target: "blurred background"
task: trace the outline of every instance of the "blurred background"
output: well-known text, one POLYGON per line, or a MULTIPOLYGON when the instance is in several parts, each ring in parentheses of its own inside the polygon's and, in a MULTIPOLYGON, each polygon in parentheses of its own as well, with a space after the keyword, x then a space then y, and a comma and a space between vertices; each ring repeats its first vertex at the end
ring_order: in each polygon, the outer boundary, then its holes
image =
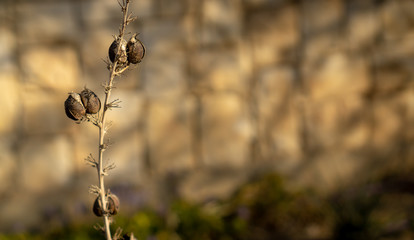
MULTIPOLYGON (((413 174, 414 150, 414 1, 402 0, 133 0, 129 9, 139 18, 129 26, 127 38, 136 31, 148 50, 143 62, 116 80, 112 98, 122 100, 121 108, 109 112, 108 117, 114 123, 107 136, 115 143, 104 155, 117 166, 106 179, 106 184, 121 200, 121 213, 114 218, 113 231, 119 226, 143 239, 414 239, 414 178, 413 174)), ((88 193, 88 186, 97 183, 96 171, 83 161, 90 154, 97 155, 98 129, 89 123, 76 124, 65 116, 63 104, 70 91, 80 92, 85 85, 104 99, 102 83, 106 82, 109 74, 104 63, 109 45, 117 34, 122 15, 117 0, 0 0, 0 161, 0 239, 102 239, 102 235, 93 229, 93 224, 102 222, 90 211, 95 197, 88 193)))

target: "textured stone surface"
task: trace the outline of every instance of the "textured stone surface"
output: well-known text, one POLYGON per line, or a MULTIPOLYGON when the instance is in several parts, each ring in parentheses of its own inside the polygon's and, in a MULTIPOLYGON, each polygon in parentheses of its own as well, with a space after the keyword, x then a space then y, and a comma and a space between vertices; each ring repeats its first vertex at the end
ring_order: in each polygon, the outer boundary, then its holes
MULTIPOLYGON (((226 196, 251 173, 259 169, 277 170, 295 184, 311 185, 327 193, 358 178, 369 178, 370 173, 386 166, 414 166, 412 145, 414 141, 414 87, 413 2, 403 0, 366 1, 324 0, 301 1, 279 0, 209 0, 199 1, 133 0, 130 10, 139 18, 129 26, 126 38, 137 32, 148 50, 143 62, 130 68, 122 78, 116 78, 111 100, 120 99, 122 108, 108 112, 108 120, 114 123, 107 136, 115 143, 103 156, 117 165, 108 177, 107 186, 124 193, 131 210, 141 201, 158 202, 181 196, 197 201, 226 196), (133 196, 128 196, 126 189, 131 189, 133 196)), ((0 165, 0 180, 7 183, 0 186, 0 232, 13 232, 35 227, 43 220, 54 226, 89 214, 83 210, 88 203, 87 187, 97 183, 96 171, 83 162, 91 152, 97 158, 98 129, 89 123, 76 124, 65 116, 63 105, 69 91, 81 91, 85 85, 94 91, 103 101, 104 93, 101 84, 107 81, 109 75, 105 64, 108 48, 119 28, 121 13, 116 0, 53 1, 47 0, 23 1, 0 1, 0 165)))
POLYGON ((44 192, 57 187, 62 187, 70 182, 73 170, 72 154, 71 152, 70 143, 64 135, 56 135, 51 137, 45 137, 41 138, 35 137, 25 139, 22 143, 22 148, 19 156, 23 163, 19 172, 19 181, 21 185, 26 191, 35 193, 44 192))
POLYGON ((242 104, 241 99, 236 95, 222 94, 203 97, 203 110, 202 119, 204 140, 203 143, 205 157, 204 162, 207 166, 217 167, 220 166, 241 167, 249 161, 248 156, 249 128, 247 116, 242 104))
POLYGON ((0 186, 0 194, 7 194, 13 187, 16 183, 17 179, 16 176, 17 168, 18 164, 17 157, 14 153, 13 148, 16 144, 15 142, 16 138, 10 135, 3 134, 0 140, 0 150, 1 154, 0 157, 0 161, 2 166, 0 169, 0 180, 2 183, 0 186))
POLYGON ((210 44, 217 44, 235 41, 240 37, 241 29, 241 25, 240 2, 242 1, 236 0, 207 0, 203 1, 202 8, 202 12, 201 39, 201 44, 209 45, 210 44))
POLYGON ((67 93, 55 94, 57 93, 51 93, 45 90, 23 90, 21 107, 22 107, 26 110, 21 113, 23 126, 20 126, 25 133, 34 134, 44 134, 48 133, 53 134, 64 130, 65 125, 68 124, 69 120, 66 115, 63 104, 67 97, 67 93), (56 101, 51 101, 51 98, 56 98, 56 101))
POLYGON ((30 91, 32 87, 37 88, 49 89, 56 92, 65 93, 69 92, 78 87, 80 80, 80 72, 77 53, 70 47, 63 46, 61 47, 56 47, 44 46, 42 47, 34 47, 26 50, 24 54, 21 57, 21 62, 24 73, 24 80, 30 91))
POLYGON ((211 92, 212 91, 222 91, 243 93, 244 89, 244 84, 246 80, 241 73, 241 69, 238 52, 232 47, 213 51, 209 50, 200 51, 195 57, 195 62, 192 63, 194 67, 193 69, 198 77, 195 81, 197 88, 201 91, 211 92))
POLYGON ((79 34, 79 30, 74 12, 79 7, 76 2, 64 1, 60 1, 58 2, 38 2, 34 4, 30 2, 22 2, 17 8, 17 14, 19 17, 18 25, 22 35, 18 40, 25 44, 44 42, 49 44, 53 42, 70 42, 77 41, 79 34))
POLYGON ((9 71, 0 72, 0 79, 1 77, 0 86, 3 92, 0 96, 1 107, 0 116, 1 121, 0 122, 0 133, 11 133, 17 130, 19 122, 21 122, 22 110, 22 98, 21 100, 22 93, 22 89, 19 83, 17 78, 17 74, 9 71))
POLYGON ((162 173, 179 170, 188 169, 192 167, 191 150, 190 146, 191 134, 189 125, 190 123, 189 115, 192 109, 192 103, 191 99, 177 99, 173 101, 154 101, 149 104, 147 119, 147 126, 149 134, 149 153, 151 157, 151 165, 155 171, 162 173), (157 162, 153 160, 158 159, 157 162))
POLYGON ((250 49, 245 49, 252 51, 251 57, 256 67, 266 66, 281 62, 288 61, 290 62, 294 56, 293 48, 298 44, 300 31, 298 27, 300 23, 298 13, 299 15, 298 9, 291 6, 286 6, 280 9, 276 8, 270 8, 262 12, 254 12, 250 15, 246 15, 249 17, 246 26, 251 34, 250 49))

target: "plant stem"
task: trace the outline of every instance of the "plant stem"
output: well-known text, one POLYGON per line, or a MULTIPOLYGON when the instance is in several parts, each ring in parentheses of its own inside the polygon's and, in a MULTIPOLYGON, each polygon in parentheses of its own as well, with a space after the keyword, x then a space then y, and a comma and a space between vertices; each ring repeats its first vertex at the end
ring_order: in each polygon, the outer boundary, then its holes
MULTIPOLYGON (((108 109, 108 105, 111 93, 113 86, 113 81, 117 73, 117 58, 110 67, 109 79, 105 87, 105 99, 103 105, 101 117, 98 125, 99 131, 99 156, 97 168, 99 185, 99 193, 102 206, 105 214, 103 215, 104 219, 104 227, 106 238, 108 240, 112 240, 110 229, 110 221, 107 206, 106 192, 105 188, 104 179, 105 174, 104 170, 103 161, 103 153, 105 149, 104 141, 107 128, 106 127, 106 113, 108 109)), ((119 33, 119 39, 122 39, 128 22, 128 7, 130 0, 123 0, 121 5, 123 16, 123 21, 119 33)), ((117 50, 117 56, 119 53, 121 44, 119 44, 117 50)))
MULTIPOLYGON (((108 211, 107 207, 104 181, 103 162, 103 155, 104 147, 103 149, 105 131, 104 126, 104 117, 102 117, 102 124, 102 125, 99 126, 99 152, 98 169, 99 189, 100 199, 105 213, 108 211)), ((112 239, 110 231, 110 227, 109 218, 108 214, 105 214, 104 215, 104 226, 106 237, 107 240, 111 240, 112 239)), ((102 116, 104 116, 105 110, 104 110, 102 116)))

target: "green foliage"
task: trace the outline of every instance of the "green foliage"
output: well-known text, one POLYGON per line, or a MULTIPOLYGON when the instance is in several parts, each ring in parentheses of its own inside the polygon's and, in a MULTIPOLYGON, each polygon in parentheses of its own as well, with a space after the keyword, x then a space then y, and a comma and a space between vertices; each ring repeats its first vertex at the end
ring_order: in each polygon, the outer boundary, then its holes
POLYGON ((296 192, 290 191, 284 187, 283 181, 279 176, 271 174, 263 177, 244 186, 234 196, 231 201, 229 214, 227 218, 232 224, 227 228, 232 234, 232 239, 281 239, 306 238, 308 234, 306 231, 309 227, 317 226, 322 229, 328 217, 328 213, 324 208, 323 202, 312 193, 296 192))
MULTIPOLYGON (((306 239, 345 239, 349 240, 392 239, 412 239, 414 235, 414 219, 410 213, 414 208, 414 197, 412 193, 414 181, 390 178, 377 180, 374 184, 359 185, 355 188, 343 189, 333 196, 323 199, 309 191, 294 191, 286 187, 282 179, 277 174, 269 174, 249 182, 242 186, 226 201, 210 201, 204 204, 194 204, 179 199, 168 206, 164 206, 163 211, 156 211, 150 208, 145 208, 130 216, 115 216, 116 226, 122 226, 125 232, 132 232, 140 240, 228 240, 233 239, 237 240, 306 239)), ((41 234, 0 235, 0 240, 53 239, 102 239, 103 235, 90 227, 89 223, 68 226, 64 228, 41 234)))
POLYGON ((92 228, 88 225, 84 224, 85 225, 70 225, 65 228, 55 229, 49 232, 40 234, 28 233, 12 235, 0 235, 0 240, 41 240, 48 239, 71 240, 85 240, 102 239, 103 235, 92 228))

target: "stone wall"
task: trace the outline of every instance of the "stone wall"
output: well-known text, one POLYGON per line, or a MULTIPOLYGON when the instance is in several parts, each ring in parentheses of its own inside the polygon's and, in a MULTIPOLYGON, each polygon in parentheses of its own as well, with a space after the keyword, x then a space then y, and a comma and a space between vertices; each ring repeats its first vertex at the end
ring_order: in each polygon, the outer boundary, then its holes
MULTIPOLYGON (((148 51, 143 63, 117 80, 113 96, 122 100, 122 108, 109 112, 109 118, 115 123, 108 136, 116 143, 105 155, 118 166, 107 179, 108 186, 121 197, 123 209, 134 209, 143 204, 157 204, 177 196, 199 201, 206 198, 227 196, 234 188, 255 172, 274 170, 286 176, 295 185, 312 185, 322 192, 329 192, 357 177, 364 178, 384 168, 407 169, 412 166, 413 152, 410 147, 413 141, 414 99, 413 91, 414 57, 414 2, 407 0, 292 0, 134 0, 131 6, 132 12, 139 17, 128 29, 133 32, 138 32, 148 51)), ((69 91, 79 91, 86 85, 103 98, 101 84, 109 78, 104 61, 113 34, 117 34, 121 14, 116 0, 2 0, 0 4, 0 149, 0 212, 0 231, 10 232, 39 227, 38 222, 51 225, 90 217, 90 208, 93 198, 87 191, 89 185, 96 183, 95 171, 82 161, 88 154, 97 152, 97 129, 90 124, 76 124, 65 116, 63 105, 69 91)))

